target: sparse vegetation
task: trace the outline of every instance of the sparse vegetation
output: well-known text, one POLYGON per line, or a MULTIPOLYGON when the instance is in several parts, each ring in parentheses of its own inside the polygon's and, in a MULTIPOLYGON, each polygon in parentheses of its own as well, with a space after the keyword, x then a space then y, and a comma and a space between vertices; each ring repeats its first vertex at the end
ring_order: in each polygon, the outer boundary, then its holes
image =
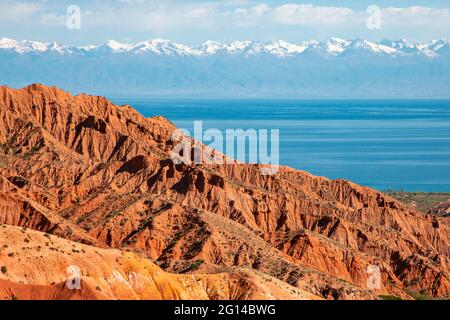
POLYGON ((449 201, 450 197, 450 193, 440 193, 418 192, 407 192, 401 191, 389 190, 384 193, 389 195, 407 205, 410 206, 415 204, 417 209, 418 210, 424 213, 426 213, 431 209, 443 202, 449 201))
POLYGON ((411 290, 407 290, 407 293, 416 300, 433 300, 433 298, 431 295, 430 296, 426 290, 422 290, 419 292, 415 291, 410 289, 411 290))
POLYGON ((1 268, 1 272, 4 274, 6 274, 8 271, 6 266, 2 266, 1 268))
POLYGON ((399 297, 394 295, 379 295, 378 297, 382 300, 403 300, 399 297))
POLYGON ((189 266, 189 270, 187 271, 193 271, 198 269, 204 262, 204 260, 200 259, 194 262, 189 266))

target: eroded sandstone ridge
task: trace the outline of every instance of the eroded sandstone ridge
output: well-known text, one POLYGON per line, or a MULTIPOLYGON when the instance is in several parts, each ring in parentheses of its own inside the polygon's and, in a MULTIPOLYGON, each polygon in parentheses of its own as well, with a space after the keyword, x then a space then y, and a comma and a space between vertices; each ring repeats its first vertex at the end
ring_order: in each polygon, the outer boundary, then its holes
POLYGON ((0 265, 5 272, 0 272, 0 294, 26 298, 178 298, 241 299, 264 298, 295 299, 374 299, 387 294, 409 299, 413 293, 424 293, 436 297, 450 297, 450 259, 448 218, 422 214, 377 191, 342 180, 332 180, 284 167, 275 176, 260 175, 261 165, 245 164, 198 165, 174 164, 170 158, 173 143, 170 138, 175 126, 163 117, 145 118, 129 106, 115 106, 104 98, 85 95, 73 96, 59 89, 36 84, 19 90, 0 86, 0 225, 0 265), (85 286, 81 292, 73 293, 64 289, 65 269, 69 264, 80 264, 85 286), (128 285, 111 283, 108 279, 116 270, 126 281, 131 281, 129 272, 135 272, 146 285, 142 292, 128 285), (375 265, 381 272, 380 286, 370 288, 369 271, 375 265), (54 242, 45 241, 45 235, 54 242))

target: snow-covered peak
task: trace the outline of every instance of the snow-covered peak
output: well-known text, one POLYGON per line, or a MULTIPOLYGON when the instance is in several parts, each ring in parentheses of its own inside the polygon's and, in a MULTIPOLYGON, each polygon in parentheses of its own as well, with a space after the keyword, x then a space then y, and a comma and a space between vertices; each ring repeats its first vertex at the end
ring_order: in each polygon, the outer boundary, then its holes
POLYGON ((337 37, 333 37, 328 41, 336 44, 347 45, 351 43, 351 41, 337 37))
POLYGON ((380 44, 394 48, 403 49, 407 48, 410 49, 415 47, 415 45, 410 43, 406 39, 402 38, 402 39, 391 41, 393 40, 383 39, 384 40, 380 41, 380 44))
POLYGON ((233 54, 242 52, 247 49, 248 49, 254 45, 255 43, 251 41, 234 41, 227 45, 226 44, 226 48, 227 52, 233 54))
POLYGON ((329 40, 330 41, 325 42, 324 46, 326 50, 329 54, 336 55, 340 54, 345 51, 347 47, 351 44, 351 41, 348 41, 340 38, 334 37, 329 40))
POLYGON ((203 43, 201 46, 196 48, 199 55, 211 55, 223 52, 230 54, 244 54, 249 56, 261 53, 266 53, 281 57, 284 57, 301 53, 306 49, 306 46, 292 44, 282 40, 274 41, 265 43, 250 41, 235 41, 228 44, 210 40, 203 43))
POLYGON ((375 53, 379 54, 394 55, 399 53, 400 52, 396 49, 392 47, 387 46, 380 43, 376 43, 365 40, 360 39, 356 39, 358 40, 354 40, 348 47, 348 50, 352 49, 355 50, 364 50, 375 53))
POLYGON ((11 39, 5 38, 1 38, 0 41, 0 48, 2 49, 13 50, 19 53, 42 52, 46 51, 48 48, 48 44, 40 42, 24 40, 25 41, 18 41, 11 39))
POLYGON ((69 50, 65 47, 55 42, 53 42, 47 45, 47 51, 51 51, 62 54, 67 53, 69 50))
POLYGON ((225 47, 226 46, 222 43, 216 41, 208 40, 195 49, 201 54, 205 54, 210 55, 215 54, 219 51, 224 49, 225 47))
POLYGON ((443 40, 444 42, 443 44, 439 46, 439 47, 436 51, 438 55, 444 55, 442 54, 448 55, 450 52, 450 41, 448 40, 443 40))
POLYGON ((25 52, 29 52, 33 51, 42 52, 46 51, 48 48, 48 44, 40 42, 32 41, 24 40, 26 41, 20 41, 18 47, 19 50, 23 50, 25 52))
POLYGON ((193 53, 193 49, 185 45, 176 43, 172 41, 164 39, 155 39, 148 41, 139 43, 132 48, 132 51, 137 54, 148 52, 159 54, 163 54, 172 55, 176 54, 181 55, 187 55, 193 53))
POLYGON ((0 48, 3 49, 14 49, 18 44, 19 43, 15 40, 7 38, 0 38, 0 48))
POLYGON ((417 53, 419 50, 417 45, 413 44, 406 40, 406 39, 403 38, 398 40, 393 40, 383 39, 383 40, 379 42, 379 44, 392 48, 393 48, 403 53, 410 54, 417 53))
POLYGON ((261 46, 258 42, 248 41, 236 41, 229 43, 223 43, 215 41, 209 40, 203 43, 198 47, 193 48, 191 52, 196 55, 212 55, 220 53, 233 54, 238 54, 242 53, 251 54, 255 53, 260 52, 261 46))
POLYGON ((422 50, 428 50, 437 51, 439 50, 450 43, 450 41, 446 39, 441 39, 439 40, 433 40, 429 42, 422 44, 421 43, 418 47, 422 50))
POLYGON ((107 41, 104 45, 96 46, 78 47, 77 50, 94 51, 104 51, 114 53, 122 53, 143 54, 147 53, 160 54, 172 55, 177 54, 184 55, 191 54, 193 50, 190 47, 167 40, 163 39, 152 39, 152 40, 141 42, 135 44, 123 43, 118 41, 112 40, 107 41))
POLYGON ((438 40, 434 40, 424 43, 416 45, 418 49, 422 54, 432 58, 439 56, 439 52, 444 48, 449 45, 450 41, 446 39, 442 39, 438 40))
POLYGON ((279 41, 272 41, 263 46, 268 50, 266 51, 277 56, 282 57, 289 56, 301 53, 305 50, 306 50, 308 46, 303 44, 298 45, 292 44, 282 40, 277 40, 279 41))
POLYGON ((24 40, 22 41, 17 41, 12 39, 4 38, 0 38, 0 49, 10 50, 19 53, 41 53, 49 51, 58 53, 62 54, 67 53, 69 49, 55 42, 49 43, 45 43, 41 42, 24 40))
POLYGON ((116 52, 124 52, 129 51, 132 47, 132 45, 124 43, 119 42, 115 40, 110 40, 105 43, 105 47, 110 49, 111 51, 116 52))

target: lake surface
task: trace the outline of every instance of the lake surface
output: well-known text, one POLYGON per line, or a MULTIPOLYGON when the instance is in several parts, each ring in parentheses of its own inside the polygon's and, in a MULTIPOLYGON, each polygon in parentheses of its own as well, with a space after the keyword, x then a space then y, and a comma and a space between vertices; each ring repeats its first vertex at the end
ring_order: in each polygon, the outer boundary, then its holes
POLYGON ((203 120, 203 130, 210 128, 227 129, 280 129, 280 164, 292 167, 331 178, 343 178, 381 190, 398 189, 409 191, 450 192, 450 100, 369 100, 334 101, 304 100, 249 100, 135 99, 112 99, 115 103, 131 105, 147 117, 158 115, 165 116, 179 127, 192 130, 194 120, 203 120))

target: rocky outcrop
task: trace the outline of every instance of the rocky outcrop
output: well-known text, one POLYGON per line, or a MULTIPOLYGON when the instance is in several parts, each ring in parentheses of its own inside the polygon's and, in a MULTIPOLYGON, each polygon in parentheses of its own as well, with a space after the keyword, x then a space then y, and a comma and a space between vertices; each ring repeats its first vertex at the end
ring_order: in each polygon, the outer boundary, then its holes
POLYGON ((128 106, 115 106, 104 98, 84 95, 73 96, 56 88, 33 85, 19 90, 0 86, 0 223, 46 232, 64 239, 101 247, 132 251, 139 257, 149 257, 165 270, 183 274, 219 274, 241 267, 279 279, 282 283, 327 299, 374 299, 381 295, 394 295, 408 299, 410 291, 425 292, 436 297, 450 296, 449 225, 443 218, 422 214, 379 192, 344 180, 331 180, 282 166, 276 175, 261 175, 261 165, 235 163, 227 158, 224 164, 197 165, 175 164, 169 157, 175 143, 170 139, 176 127, 163 117, 145 118, 128 106), (380 286, 375 289, 367 286, 373 265, 380 269, 380 286))
POLYGON ((441 203, 433 208, 429 210, 429 212, 427 213, 431 214, 444 217, 450 217, 450 199, 449 201, 441 203))
POLYGON ((28 229, 2 225, 0 229, 0 238, 4 240, 0 252, 1 269, 0 278, 0 299, 56 299, 60 300, 99 299, 237 299, 319 299, 318 297, 288 285, 274 278, 249 270, 238 268, 226 272, 212 274, 184 275, 180 276, 167 273, 147 259, 140 258, 136 254, 112 249, 102 249, 69 241, 58 237, 28 229))

